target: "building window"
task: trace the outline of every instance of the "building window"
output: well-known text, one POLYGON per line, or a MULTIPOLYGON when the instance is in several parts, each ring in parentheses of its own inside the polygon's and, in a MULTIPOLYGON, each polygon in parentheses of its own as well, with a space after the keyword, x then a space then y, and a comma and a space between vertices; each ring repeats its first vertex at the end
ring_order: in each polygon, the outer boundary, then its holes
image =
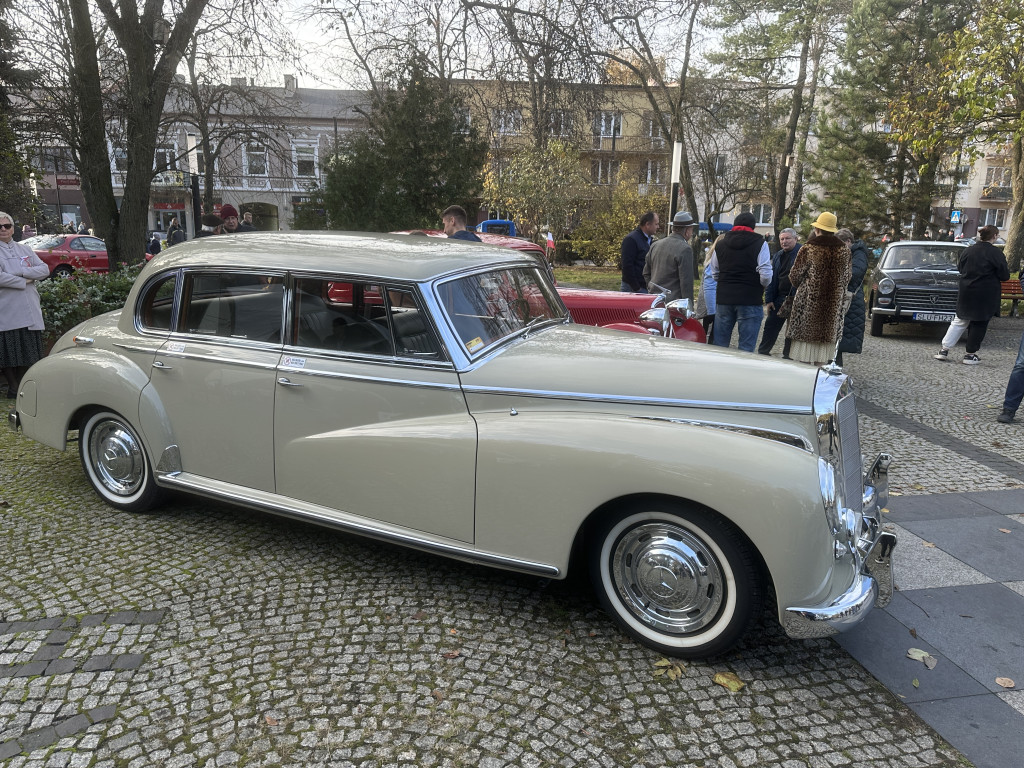
POLYGON ((979 226, 987 226, 991 225, 1001 229, 1004 227, 1007 209, 981 209, 979 212, 979 226))
POLYGON ((497 135, 519 135, 522 131, 522 114, 520 109, 496 109, 493 113, 494 130, 497 135))
POLYGON ((553 110, 549 116, 549 135, 554 136, 569 136, 572 131, 572 126, 571 115, 568 111, 562 110, 553 110))
POLYGON ((244 164, 245 170, 247 176, 260 176, 264 177, 268 176, 267 148, 263 143, 251 142, 245 145, 245 160, 244 164))
POLYGON ((615 111, 601 111, 596 114, 595 119, 594 132, 596 136, 603 137, 620 137, 622 134, 622 113, 615 111))
POLYGON ((317 174, 317 148, 314 146, 305 145, 293 146, 294 166, 294 175, 298 178, 316 178, 317 174))
POLYGON ((724 177, 727 169, 727 159, 725 154, 717 154, 714 158, 714 177, 724 177))
POLYGON ((457 122, 456 133, 463 134, 467 134, 470 132, 471 124, 471 113, 468 107, 462 107, 458 109, 457 118, 457 122))
POLYGON ((640 167, 638 182, 642 185, 660 185, 662 182, 662 162, 657 160, 647 160, 642 163, 640 167))
POLYGON ((989 166, 986 170, 985 186, 1003 186, 1010 187, 1012 182, 1012 172, 1009 167, 989 166))
MULTIPOLYGON (((207 167, 207 161, 206 154, 198 145, 195 150, 197 165, 197 173, 200 175, 205 175, 207 167)), ((213 169, 215 173, 217 169, 217 163, 215 159, 213 169)))
POLYGON ((660 120, 657 115, 648 114, 645 118, 645 125, 647 134, 651 140, 651 146, 655 148, 660 148, 664 146, 665 142, 665 134, 662 128, 662 122, 669 125, 671 121, 670 115, 662 114, 660 120))
POLYGON ((156 148, 154 161, 155 165, 155 171, 158 173, 177 170, 177 152, 176 145, 172 144, 159 144, 156 148))
POLYGON ((772 205, 765 203, 760 204, 748 205, 741 206, 741 211, 745 213, 752 213, 758 225, 770 225, 772 222, 772 205))
POLYGON ((68 174, 73 174, 77 172, 71 153, 70 147, 44 147, 39 149, 39 164, 46 171, 51 173, 68 174))
POLYGON ((113 162, 115 172, 126 172, 127 168, 127 152, 125 147, 118 145, 113 145, 111 151, 113 162))
POLYGON ((620 162, 608 159, 596 159, 592 161, 592 180, 594 184, 605 185, 614 184, 618 174, 620 162))

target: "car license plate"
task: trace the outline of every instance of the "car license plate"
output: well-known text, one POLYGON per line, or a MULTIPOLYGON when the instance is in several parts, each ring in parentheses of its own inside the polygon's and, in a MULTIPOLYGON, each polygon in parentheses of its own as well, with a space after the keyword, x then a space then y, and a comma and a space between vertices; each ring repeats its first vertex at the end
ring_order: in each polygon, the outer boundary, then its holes
POLYGON ((912 317, 914 321, 937 322, 951 322, 955 315, 952 313, 927 313, 915 312, 912 317))

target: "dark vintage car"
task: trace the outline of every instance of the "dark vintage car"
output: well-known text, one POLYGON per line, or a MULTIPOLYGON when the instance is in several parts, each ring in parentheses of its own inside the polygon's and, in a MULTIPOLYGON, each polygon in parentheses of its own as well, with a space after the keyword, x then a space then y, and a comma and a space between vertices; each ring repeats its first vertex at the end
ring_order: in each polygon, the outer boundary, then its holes
POLYGON ((947 324, 955 317, 959 274, 957 266, 959 258, 968 245, 958 242, 934 241, 897 241, 889 244, 882 254, 872 276, 869 302, 871 321, 870 331, 872 336, 882 336, 884 325, 909 322, 947 324))

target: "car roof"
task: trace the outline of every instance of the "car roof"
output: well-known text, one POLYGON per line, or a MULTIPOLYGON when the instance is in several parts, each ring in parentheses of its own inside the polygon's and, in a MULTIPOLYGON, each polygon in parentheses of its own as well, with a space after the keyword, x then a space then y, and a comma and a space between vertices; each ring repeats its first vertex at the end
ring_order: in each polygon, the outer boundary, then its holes
MULTIPOLYGON (((544 255, 544 248, 530 240, 523 238, 484 232, 474 232, 473 234, 484 244, 504 247, 544 255)), ((447 238, 442 230, 429 229, 417 231, 433 238, 447 238)), ((394 231, 390 234, 411 235, 413 230, 394 231)))
POLYGON ((266 269, 291 269, 313 272, 341 272, 352 275, 414 281, 425 281, 440 275, 463 271, 491 263, 535 265, 535 260, 512 250, 457 240, 372 233, 276 232, 250 232, 242 234, 196 238, 164 251, 150 263, 156 269, 210 265, 227 268, 266 269))
POLYGON ((941 246, 949 246, 966 248, 968 245, 961 241, 927 240, 899 240, 887 244, 887 248, 899 247, 911 245, 916 246, 924 246, 928 247, 941 246))

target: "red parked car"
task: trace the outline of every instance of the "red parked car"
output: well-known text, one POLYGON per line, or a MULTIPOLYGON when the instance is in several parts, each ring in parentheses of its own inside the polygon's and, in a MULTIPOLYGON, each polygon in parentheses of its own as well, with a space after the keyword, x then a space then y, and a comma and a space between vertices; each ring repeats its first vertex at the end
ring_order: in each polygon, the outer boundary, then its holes
MULTIPOLYGON (((647 333, 703 343, 707 342, 701 322, 692 317, 689 304, 685 300, 666 303, 664 295, 631 293, 593 289, 557 286, 558 293, 576 323, 598 326, 633 332, 647 333)), ((544 248, 532 241, 517 237, 477 232, 477 236, 485 244, 511 248, 534 255, 551 272, 544 248)), ((427 236, 444 238, 444 233, 438 230, 425 230, 427 236)), ((409 234, 405 231, 393 234, 409 234)))
POLYGON ((109 272, 107 249, 103 240, 95 236, 84 234, 44 234, 23 240, 22 243, 32 249, 49 268, 52 277, 67 277, 77 270, 88 272, 109 272))

